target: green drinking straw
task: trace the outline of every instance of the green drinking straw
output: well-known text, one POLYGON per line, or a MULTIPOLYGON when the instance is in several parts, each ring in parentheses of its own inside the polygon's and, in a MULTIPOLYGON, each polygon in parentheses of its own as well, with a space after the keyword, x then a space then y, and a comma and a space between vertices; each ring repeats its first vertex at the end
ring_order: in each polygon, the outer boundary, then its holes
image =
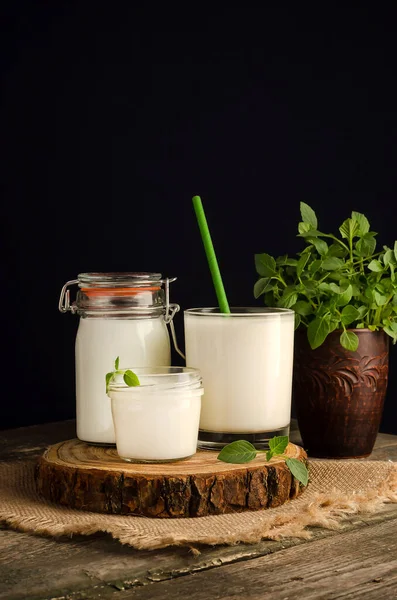
POLYGON ((221 313, 230 313, 230 310, 223 284, 217 260, 211 238, 204 210, 200 196, 194 196, 192 199, 202 239, 208 262, 218 302, 221 313))

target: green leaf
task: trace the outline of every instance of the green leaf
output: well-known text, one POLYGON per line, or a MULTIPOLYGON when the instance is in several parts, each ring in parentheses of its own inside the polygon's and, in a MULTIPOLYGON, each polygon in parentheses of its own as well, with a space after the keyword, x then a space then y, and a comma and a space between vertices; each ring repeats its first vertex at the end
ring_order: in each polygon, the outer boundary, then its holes
POLYGON ((342 293, 340 287, 336 283, 332 282, 329 285, 328 283, 329 288, 336 294, 340 294, 342 293))
POLYGON ((304 463, 303 463, 297 459, 293 458, 288 458, 285 462, 291 473, 303 486, 307 486, 309 478, 308 470, 304 463))
POLYGON ((359 311, 353 306, 348 305, 344 307, 341 313, 341 321, 344 325, 348 325, 353 322, 359 319, 360 315, 359 311))
POLYGON ((303 222, 310 224, 311 228, 316 229, 317 229, 318 223, 316 215, 313 209, 307 204, 303 202, 300 202, 300 209, 301 215, 303 222))
POLYGON ((256 269, 259 275, 263 277, 271 277, 277 274, 276 271, 276 264, 275 259, 271 256, 265 253, 261 254, 255 254, 255 263, 256 269))
POLYGON ((359 314, 359 318, 362 319, 365 317, 368 311, 368 307, 364 305, 360 305, 357 309, 359 314))
POLYGON ((302 235, 306 233, 311 229, 311 225, 308 223, 300 222, 298 225, 298 233, 302 235))
POLYGON ((314 260, 309 266, 308 269, 313 276, 320 268, 322 263, 322 262, 319 258, 318 260, 314 260))
POLYGON ((304 316, 306 316, 312 313, 313 311, 312 307, 310 303, 305 301, 299 301, 294 305, 292 306, 293 310, 298 314, 304 316))
POLYGON ((339 230, 343 238, 350 240, 351 239, 357 235, 359 229, 359 225, 357 221, 350 218, 347 218, 340 227, 339 230))
POLYGON ((338 328, 340 328, 340 322, 339 318, 335 317, 336 318, 331 318, 329 322, 329 333, 330 333, 338 328))
POLYGON ((115 367, 116 372, 119 368, 119 358, 118 356, 115 360, 114 367, 115 365, 115 367))
POLYGON ((318 238, 306 238, 306 241, 314 245, 317 251, 321 256, 325 256, 328 252, 328 245, 325 241, 318 238))
POLYGON ((290 308, 297 302, 298 294, 295 288, 285 288, 282 295, 279 300, 277 304, 278 307, 286 308, 290 308))
POLYGON ((383 267, 379 260, 375 260, 374 258, 368 265, 368 269, 375 272, 381 272, 383 271, 383 267))
POLYGON ((114 374, 113 372, 109 372, 111 373, 107 373, 105 377, 106 381, 106 394, 108 393, 109 385, 112 378, 114 374))
POLYGON ((394 246, 394 254, 397 261, 397 241, 395 241, 394 246))
POLYGON ((324 270, 330 271, 338 269, 344 266, 344 262, 340 259, 336 257, 332 256, 331 257, 327 257, 322 261, 322 265, 321 265, 324 270))
POLYGON ((125 383, 130 387, 135 387, 140 385, 140 383, 139 379, 135 373, 134 373, 130 370, 126 370, 124 373, 123 378, 125 383))
POLYGON ((354 211, 353 211, 351 215, 352 219, 356 221, 358 221, 357 222, 359 226, 358 232, 361 236, 369 232, 370 226, 368 219, 361 213, 354 211))
POLYGON ((352 351, 356 351, 358 347, 359 342, 359 338, 358 337, 354 332, 350 331, 345 331, 341 334, 340 338, 340 342, 343 347, 348 350, 352 351))
POLYGON ((321 317, 317 317, 309 324, 307 333, 309 343, 312 349, 316 349, 323 343, 327 336, 329 332, 329 324, 326 315, 321 317))
POLYGON ((328 256, 332 256, 341 257, 345 256, 347 252, 341 245, 337 243, 334 243, 329 246, 328 252, 328 256))
POLYGON ((299 326, 301 322, 301 315, 297 313, 295 313, 294 318, 294 330, 298 329, 299 326))
POLYGON ((217 456, 218 460, 228 463, 241 464, 249 462, 253 460, 257 456, 257 451, 253 445, 249 442, 244 440, 237 440, 225 446, 217 456))
POLYGON ((310 257, 311 256, 307 253, 301 255, 298 261, 296 270, 298 278, 299 277, 300 277, 310 257))
POLYGON ((375 290, 374 295, 375 301, 378 306, 384 306, 386 303, 387 305, 388 297, 375 290))
POLYGON ((255 283, 254 288, 254 296, 256 299, 258 298, 263 294, 273 289, 275 284, 271 283, 271 278, 261 278, 255 283))
POLYGON ((357 252, 358 256, 363 257, 367 257, 371 256, 374 252, 376 247, 376 241, 374 236, 370 234, 366 234, 358 240, 355 247, 357 252))
POLYGON ((337 306, 343 306, 349 303, 351 299, 353 294, 353 290, 352 285, 349 284, 345 291, 341 293, 338 297, 336 302, 337 306))
POLYGON ((383 329, 387 335, 388 335, 392 338, 394 343, 396 343, 397 339, 397 332, 396 332, 389 326, 384 326, 383 329))
POLYGON ((396 261, 393 250, 389 249, 385 252, 385 253, 383 257, 383 261, 386 266, 391 265, 389 264, 395 265, 396 263, 396 261))
POLYGON ((289 437, 287 436, 275 436, 269 440, 269 448, 272 453, 272 456, 283 454, 288 445, 289 441, 289 437))

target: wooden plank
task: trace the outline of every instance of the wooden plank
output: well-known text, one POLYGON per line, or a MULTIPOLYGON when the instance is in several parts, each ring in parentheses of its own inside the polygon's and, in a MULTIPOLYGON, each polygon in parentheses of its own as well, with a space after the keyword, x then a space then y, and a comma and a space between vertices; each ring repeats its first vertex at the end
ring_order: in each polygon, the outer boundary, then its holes
POLYGON ((340 599, 353 600, 359 598, 367 600, 378 600, 383 597, 391 600, 397 598, 397 519, 391 522, 375 525, 366 529, 343 534, 284 550, 271 555, 223 567, 203 573, 164 582, 160 584, 117 592, 104 597, 127 600, 168 600, 172 598, 193 598, 197 600, 241 598, 250 598, 250 600, 302 600, 340 599))
MULTIPOLYGON (((277 553, 287 548, 314 543, 296 539, 289 539, 277 542, 268 540, 252 545, 202 547, 200 556, 195 556, 188 548, 171 548, 158 551, 137 551, 114 540, 104 534, 97 534, 93 536, 53 539, 5 530, 0 532, 0 600, 23 600, 39 598, 70 596, 73 600, 90 596, 99 590, 104 599, 116 589, 146 585, 212 569, 221 566, 277 553)), ((351 517, 344 525, 343 531, 366 530, 375 524, 390 522, 397 519, 397 505, 387 505, 382 511, 373 515, 351 517)), ((313 540, 343 536, 342 532, 313 528, 313 540)))

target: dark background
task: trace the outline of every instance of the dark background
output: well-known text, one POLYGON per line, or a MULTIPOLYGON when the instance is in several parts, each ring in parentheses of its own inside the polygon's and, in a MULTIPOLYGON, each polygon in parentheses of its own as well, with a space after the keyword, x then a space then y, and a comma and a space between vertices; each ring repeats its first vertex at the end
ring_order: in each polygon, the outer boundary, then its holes
MULTIPOLYGON (((261 251, 276 255, 298 251, 302 246, 296 234, 301 199, 316 209, 322 230, 334 231, 353 209, 366 214, 381 243, 394 244, 396 232, 396 93, 395 12, 379 4, 345 3, 305 8, 292 2, 278 9, 243 3, 234 6, 157 4, 68 2, 13 2, 2 9, 2 194, 1 225, 2 263, 1 276, 3 365, 1 427, 6 428, 74 417, 74 343, 79 317, 60 314, 57 309, 60 287, 83 271, 155 270, 179 278, 172 286, 172 299, 184 308, 215 305, 216 300, 191 203, 194 193, 202 196, 230 305, 256 305, 252 290, 255 281, 254 254, 261 251)), ((396 433, 397 348, 392 348, 390 382, 381 431, 396 433)), ((177 315, 177 330, 183 347, 183 318, 177 315)))

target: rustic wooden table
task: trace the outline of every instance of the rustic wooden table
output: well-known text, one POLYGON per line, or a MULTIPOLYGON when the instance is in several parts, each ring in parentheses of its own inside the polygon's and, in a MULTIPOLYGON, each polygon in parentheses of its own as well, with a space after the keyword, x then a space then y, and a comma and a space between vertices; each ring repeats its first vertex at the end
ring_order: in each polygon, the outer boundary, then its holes
MULTIPOLYGON (((159 551, 138 551, 122 545, 105 534, 58 539, 46 538, 13 531, 6 528, 0 529, 0 599, 8 600, 83 599, 101 599, 128 600, 189 598, 196 600, 262 598, 267 600, 322 599, 397 599, 397 504, 388 504, 379 513, 369 516, 354 516, 345 523, 343 530, 333 531, 314 528, 312 540, 264 541, 258 544, 229 547, 205 547, 198 557, 185 548, 170 548, 159 551)), ((74 420, 0 432, 0 459, 7 460, 39 455, 47 445, 76 436, 74 420)), ((379 434, 374 451, 369 459, 397 461, 397 436, 379 434)), ((290 440, 299 443, 299 434, 294 424, 290 440)))

